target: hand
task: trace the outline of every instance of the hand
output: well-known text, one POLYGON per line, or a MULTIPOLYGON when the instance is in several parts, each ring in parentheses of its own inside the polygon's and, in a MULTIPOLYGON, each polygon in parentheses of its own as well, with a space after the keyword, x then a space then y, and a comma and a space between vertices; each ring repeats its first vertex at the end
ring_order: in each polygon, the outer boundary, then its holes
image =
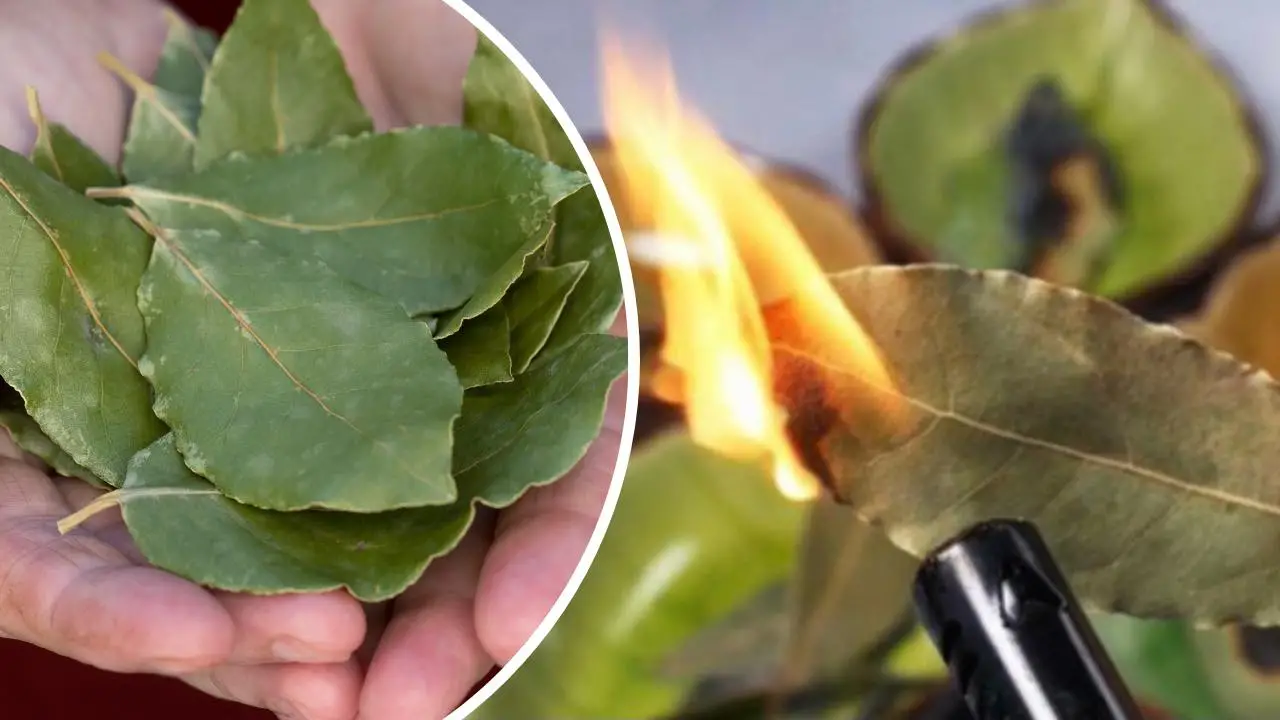
MULTIPOLYGON (((210 592, 144 564, 116 513, 103 513, 69 536, 59 536, 53 523, 96 497, 96 491, 77 481, 51 477, 34 459, 23 457, 0 432, 0 635, 26 641, 107 670, 172 674, 211 694, 307 720, 390 720, 444 717, 494 665, 507 662, 527 640, 562 592, 597 522, 620 447, 625 398, 620 382, 611 393, 603 432, 579 467, 557 485, 536 489, 502 513, 483 513, 457 550, 432 564, 426 576, 390 607, 366 608, 372 617, 389 616, 388 624, 367 634, 361 605, 344 593, 299 596, 259 597, 210 592), (367 677, 352 656, 364 639, 367 677)), ((129 102, 119 82, 98 65, 95 54, 106 49, 145 78, 153 69, 166 28, 158 4, 150 0, 59 0, 49 3, 3 0, 6 20, 0 31, 0 105, 0 144, 25 151, 35 137, 25 112, 24 85, 36 85, 48 117, 68 126, 112 162, 117 158, 129 102)), ((312 0, 342 50, 358 92, 380 130, 404 124, 457 122, 461 109, 460 85, 474 42, 474 29, 444 5, 416 0, 312 0)))

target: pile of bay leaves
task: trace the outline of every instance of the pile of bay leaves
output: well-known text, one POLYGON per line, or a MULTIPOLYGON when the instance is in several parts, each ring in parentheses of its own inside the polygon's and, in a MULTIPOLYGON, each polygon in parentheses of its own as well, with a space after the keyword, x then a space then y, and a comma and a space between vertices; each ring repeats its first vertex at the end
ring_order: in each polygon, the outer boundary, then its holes
POLYGON ((0 232, 10 250, 0 280, 0 418, 19 444, 61 473, 115 489, 80 515, 117 503, 141 552, 154 564, 210 587, 261 593, 347 589, 364 601, 396 596, 463 535, 477 504, 505 507, 530 487, 555 481, 573 467, 599 432, 606 393, 626 365, 625 341, 606 333, 621 303, 621 280, 602 209, 561 126, 514 65, 482 37, 465 78, 465 127, 413 127, 375 134, 338 51, 306 0, 248 0, 221 41, 174 17, 159 66, 149 83, 105 58, 136 94, 119 173, 41 112, 33 92, 29 98, 39 135, 30 160, 0 149, 0 232))

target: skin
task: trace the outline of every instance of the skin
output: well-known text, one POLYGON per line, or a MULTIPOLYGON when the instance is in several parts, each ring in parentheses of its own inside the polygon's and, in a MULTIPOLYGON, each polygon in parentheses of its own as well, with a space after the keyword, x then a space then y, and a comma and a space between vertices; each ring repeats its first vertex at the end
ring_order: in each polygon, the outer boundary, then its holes
MULTIPOLYGON (((611 391, 603 431, 580 465, 557 485, 535 489, 506 511, 484 513, 456 551, 433 564, 423 579, 391 605, 365 608, 343 592, 304 596, 256 597, 208 591, 145 564, 132 544, 117 512, 101 514, 67 537, 57 534, 55 522, 93 499, 97 492, 77 481, 53 477, 36 459, 24 455, 0 432, 0 636, 28 642, 108 671, 168 674, 216 696, 274 711, 279 717, 312 720, 415 720, 446 716, 494 666, 506 663, 526 642, 563 590, 595 528, 619 452, 626 394, 621 380, 611 391)), ((98 51, 111 52, 145 78, 153 70, 166 29, 160 5, 147 0, 0 0, 0 144, 25 152, 35 138, 25 110, 24 85, 36 86, 49 119, 65 124, 109 160, 117 160, 129 102, 121 85, 95 62, 98 51)), ((461 109, 460 85, 474 42, 474 29, 445 6, 428 0, 312 0, 323 21, 338 42, 359 93, 379 127, 457 122, 461 109)))

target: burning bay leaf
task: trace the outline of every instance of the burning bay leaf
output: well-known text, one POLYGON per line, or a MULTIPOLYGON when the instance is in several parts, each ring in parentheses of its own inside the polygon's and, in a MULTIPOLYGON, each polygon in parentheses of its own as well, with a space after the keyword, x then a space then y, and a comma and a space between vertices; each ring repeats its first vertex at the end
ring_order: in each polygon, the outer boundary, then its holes
POLYGON ((544 243, 554 205, 587 182, 582 174, 561 169, 498 140, 453 127, 418 127, 385 134, 337 139, 322 148, 257 159, 235 156, 196 174, 164 177, 101 195, 126 197, 144 210, 152 221, 164 228, 207 228, 232 233, 246 232, 277 251, 320 260, 347 279, 399 302, 410 314, 438 313, 468 303, 466 317, 475 317, 496 303, 524 269, 524 257, 544 243))
POLYGON ((1159 4, 1142 0, 1059 0, 1024 4, 978 20, 930 47, 907 54, 865 109, 859 128, 857 165, 881 229, 917 257, 981 268, 1025 268, 1027 259, 1064 277, 1078 278, 1085 289, 1109 297, 1128 297, 1194 269, 1235 233, 1256 208, 1264 162, 1250 114, 1234 85, 1159 4), (1018 143, 1018 120, 1048 86, 1060 94, 1066 112, 1052 112, 1018 143), (1028 232, 1026 210, 1048 224, 1064 248, 1037 247, 1039 232, 1028 232), (1123 192, 1117 207, 1108 209, 1110 165, 1123 192), (1028 150, 1048 161, 1027 173, 1028 150))
POLYGON ((516 283, 503 301, 511 326, 511 357, 513 373, 523 373, 534 358, 544 347, 574 290, 588 266, 585 261, 560 266, 536 268, 516 283))
POLYGON ((1280 394, 1273 380, 1164 326, 1150 326, 1109 302, 1006 272, 977 272, 942 266, 860 269, 834 276, 835 288, 877 345, 900 385, 901 423, 887 424, 868 401, 885 394, 850 375, 828 372, 832 349, 801 335, 781 307, 770 310, 771 331, 778 340, 782 395, 805 426, 796 438, 799 445, 817 448, 839 496, 869 520, 885 525, 893 542, 919 556, 981 519, 1026 518, 1041 528, 1081 598, 1092 607, 1147 617, 1185 617, 1204 624, 1242 619, 1259 624, 1280 623, 1280 585, 1273 551, 1280 539, 1280 495, 1272 476, 1280 457, 1273 430, 1280 422, 1280 394))
POLYGON ((173 428, 178 447, 192 470, 205 477, 230 498, 256 507, 278 510, 321 508, 359 512, 450 503, 458 496, 450 471, 452 427, 461 407, 462 391, 456 373, 423 324, 408 317, 395 303, 346 282, 316 260, 304 261, 271 250, 251 235, 224 235, 212 230, 161 231, 137 298, 146 321, 148 347, 140 366, 155 388, 155 412, 173 428))
POLYGON ((27 88, 28 110, 37 132, 31 155, 32 163, 47 174, 73 190, 82 193, 89 187, 112 186, 119 184, 119 175, 100 156, 63 125, 49 122, 44 114, 34 88, 27 88))
POLYGON ((783 581, 794 563, 802 506, 782 500, 760 465, 730 461, 696 445, 684 434, 658 438, 633 456, 611 524, 594 563, 570 606, 520 671, 475 712, 478 720, 505 720, 516 717, 594 720, 598 718, 663 717, 676 711, 695 683, 692 679, 662 673, 662 663, 701 629, 725 617, 766 587, 783 581))
MULTIPOLYGON (((516 146, 569 169, 581 171, 585 168, 564 129, 523 73, 487 38, 481 35, 464 83, 464 122, 469 127, 504 138, 516 146)), ((547 351, 552 354, 572 343, 579 334, 606 331, 622 304, 622 287, 617 260, 600 200, 592 187, 583 187, 557 207, 557 228, 548 245, 545 261, 552 266, 584 261, 588 264, 547 343, 547 351)))
POLYGON ((338 136, 356 135, 372 130, 372 123, 360 101, 335 42, 324 27, 309 0, 245 0, 214 54, 203 87, 194 158, 197 169, 235 152, 257 155, 282 153, 292 148, 316 146, 338 136))
POLYGON ((136 306, 135 292, 150 253, 151 241, 119 208, 101 206, 59 183, 24 158, 0 148, 0 230, 9 246, 6 271, 0 274, 0 376, 23 396, 27 412, 59 448, 101 480, 118 487, 130 457, 165 432, 150 410, 150 390, 135 366, 144 346, 143 320, 136 306))
POLYGON ((131 182, 141 182, 156 176, 191 171, 204 82, 217 42, 216 35, 192 25, 172 11, 165 11, 169 28, 154 75, 149 83, 134 74, 113 58, 104 59, 108 66, 129 85, 135 97, 122 152, 122 167, 125 177, 131 182))
POLYGON ((438 346, 448 355, 450 363, 456 368, 462 386, 467 389, 475 387, 511 381, 513 377, 511 351, 510 323, 504 308, 500 303, 463 326, 460 331, 441 341, 438 346))
POLYGON ((474 513, 469 501, 443 507, 406 509, 372 514, 345 513, 320 510, 277 512, 243 505, 221 495, 209 482, 193 474, 184 464, 171 435, 166 435, 134 458, 120 498, 125 521, 140 551, 154 565, 215 589, 262 594, 323 591, 344 588, 362 602, 380 602, 397 595, 419 578, 431 559, 450 550, 464 533, 474 513))
POLYGON ((508 506, 530 487, 548 484, 562 477, 582 458, 591 442, 599 435, 609 386, 627 369, 627 344, 625 339, 607 335, 585 334, 562 352, 539 361, 509 383, 468 389, 454 433, 454 474, 460 492, 472 494, 491 507, 508 506))

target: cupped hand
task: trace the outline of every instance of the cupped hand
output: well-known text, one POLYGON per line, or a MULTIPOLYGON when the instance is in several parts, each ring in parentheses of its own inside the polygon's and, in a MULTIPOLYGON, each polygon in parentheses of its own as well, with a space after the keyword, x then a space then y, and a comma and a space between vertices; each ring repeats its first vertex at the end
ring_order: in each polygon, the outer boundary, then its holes
MULTIPOLYGON (((620 380, 610 394, 603 431, 577 468, 556 485, 535 489, 502 513, 483 512, 456 551, 432 564, 424 578, 388 607, 363 608, 346 593, 263 597, 211 592, 146 565, 131 542, 117 512, 102 513, 66 537, 57 533, 56 521, 93 500, 97 492, 79 481, 53 477, 37 460, 24 455, 0 432, 0 636, 16 638, 110 671, 172 674, 213 695, 275 711, 281 717, 311 720, 420 720, 447 715, 494 666, 506 663, 524 645, 564 589, 596 526, 620 449, 626 395, 620 380), (387 621, 366 633, 365 613, 387 621)), ((108 51, 145 78, 153 70, 166 28, 160 4, 151 0, 0 0, 5 16, 0 35, 0 144, 24 152, 35 138, 24 100, 23 86, 35 85, 49 118, 67 126, 110 160, 117 160, 130 99, 119 82, 97 64, 97 53, 108 51)), ((471 25, 437 0, 312 0, 339 45, 361 97, 380 130, 405 124, 457 123, 461 112, 461 83, 476 37, 471 25)))

